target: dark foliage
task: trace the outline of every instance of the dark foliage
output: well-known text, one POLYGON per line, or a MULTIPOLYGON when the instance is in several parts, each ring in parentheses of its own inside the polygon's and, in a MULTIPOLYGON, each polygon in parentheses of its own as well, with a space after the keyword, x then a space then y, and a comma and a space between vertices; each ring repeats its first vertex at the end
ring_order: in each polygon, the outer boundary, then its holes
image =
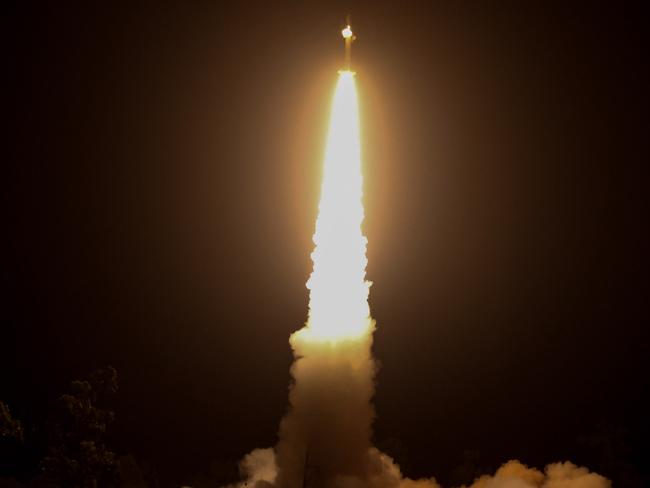
POLYGON ((9 440, 16 441, 22 443, 24 439, 22 426, 19 420, 12 418, 9 408, 4 402, 0 401, 0 438, 2 441, 9 440))
POLYGON ((50 445, 47 454, 42 462, 44 477, 61 486, 84 488, 114 487, 118 485, 119 473, 117 459, 115 453, 109 450, 104 442, 103 437, 108 427, 114 419, 114 413, 101 405, 106 398, 118 390, 116 370, 110 366, 105 369, 96 371, 86 380, 71 381, 69 392, 59 398, 57 417, 52 429, 50 445))

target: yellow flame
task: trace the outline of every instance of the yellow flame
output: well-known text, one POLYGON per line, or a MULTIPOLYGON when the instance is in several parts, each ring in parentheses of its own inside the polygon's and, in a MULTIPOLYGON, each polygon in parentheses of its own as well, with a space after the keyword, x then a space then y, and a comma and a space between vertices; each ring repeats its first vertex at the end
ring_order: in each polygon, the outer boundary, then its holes
POLYGON ((310 292, 309 316, 306 326, 299 333, 304 340, 332 342, 355 339, 363 336, 372 330, 368 301, 370 283, 365 279, 367 262, 366 253, 367 240, 360 229, 365 215, 362 200, 362 177, 358 103, 354 73, 350 71, 340 71, 333 102, 324 163, 324 170, 316 229, 313 238, 316 247, 312 253, 313 271, 306 285, 310 292))

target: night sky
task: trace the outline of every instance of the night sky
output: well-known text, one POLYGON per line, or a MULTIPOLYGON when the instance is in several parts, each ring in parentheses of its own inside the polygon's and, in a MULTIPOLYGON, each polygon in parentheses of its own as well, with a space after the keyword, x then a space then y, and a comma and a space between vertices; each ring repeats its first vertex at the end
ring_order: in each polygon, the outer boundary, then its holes
POLYGON ((537 467, 566 458, 615 479, 623 468, 608 461, 594 438, 622 446, 616 461, 642 473, 641 446, 649 436, 647 298, 648 259, 644 167, 648 162, 648 100, 640 9, 585 2, 407 2, 329 2, 133 2, 121 7, 109 3, 25 2, 4 9, 5 119, 9 127, 3 131, 0 397, 27 426, 38 423, 68 383, 110 363, 118 370, 120 387, 113 404, 117 419, 108 437, 114 449, 156 466, 164 486, 186 481, 220 463, 233 464, 250 449, 275 445, 279 421, 286 410, 291 358, 288 336, 306 321, 308 279, 329 105, 343 54, 340 30, 349 12, 358 37, 352 54, 361 98, 371 310, 378 323, 374 349, 381 366, 377 379, 375 442, 396 458, 408 476, 434 476, 446 483, 469 452, 492 469, 513 457, 537 467))

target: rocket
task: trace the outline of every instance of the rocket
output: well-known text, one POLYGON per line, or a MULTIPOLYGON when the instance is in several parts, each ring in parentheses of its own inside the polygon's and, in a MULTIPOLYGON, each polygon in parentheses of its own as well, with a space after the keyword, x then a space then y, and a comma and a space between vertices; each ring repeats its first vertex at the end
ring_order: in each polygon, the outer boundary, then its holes
POLYGON ((346 26, 341 32, 344 39, 345 45, 345 70, 350 72, 351 68, 351 54, 352 42, 357 39, 353 32, 352 32, 348 17, 346 26))

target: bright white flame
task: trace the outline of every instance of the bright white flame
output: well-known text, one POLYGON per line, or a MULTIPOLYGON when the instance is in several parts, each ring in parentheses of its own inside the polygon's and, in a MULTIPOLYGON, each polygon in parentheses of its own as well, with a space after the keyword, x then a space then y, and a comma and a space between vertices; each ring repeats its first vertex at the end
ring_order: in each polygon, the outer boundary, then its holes
POLYGON ((306 327, 299 332, 305 340, 330 342, 360 338, 372 330, 368 301, 370 283, 365 278, 367 240, 361 229, 364 213, 362 202, 362 179, 358 104, 354 72, 341 70, 333 101, 326 151, 318 219, 313 240, 316 246, 312 254, 313 271, 307 285, 310 291, 309 317, 306 327))
POLYGON ((342 36, 346 39, 348 39, 352 37, 353 35, 350 25, 347 25, 342 31, 342 36))

